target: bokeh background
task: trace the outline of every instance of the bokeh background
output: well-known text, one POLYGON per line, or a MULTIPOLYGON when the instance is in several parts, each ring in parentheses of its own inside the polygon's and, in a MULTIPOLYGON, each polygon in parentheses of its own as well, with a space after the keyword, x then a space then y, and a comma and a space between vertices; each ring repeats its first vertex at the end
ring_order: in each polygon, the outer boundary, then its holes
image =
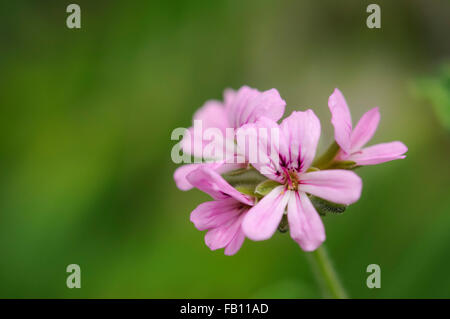
POLYGON ((176 141, 169 140, 173 128, 190 126, 193 113, 208 99, 220 99, 225 87, 238 88, 245 84, 263 90, 276 87, 288 104, 287 114, 298 109, 313 108, 320 118, 323 129, 319 148, 324 150, 333 138, 326 100, 336 86, 343 91, 352 110, 354 123, 367 109, 379 105, 382 119, 372 143, 402 140, 409 148, 407 159, 358 170, 364 181, 362 198, 342 215, 326 217, 327 248, 350 296, 360 298, 450 297, 450 176, 449 172, 450 52, 450 2, 434 0, 370 1, 266 1, 76 1, 81 7, 81 30, 71 30, 65 26, 67 1, 18 1, 0 2, 0 297, 73 298, 312 298, 321 296, 304 254, 288 235, 278 233, 270 240, 258 243, 247 240, 239 253, 232 257, 223 256, 223 251, 210 251, 203 242, 204 233, 197 231, 189 221, 189 213, 208 197, 198 191, 180 192, 171 178, 176 167, 169 154, 176 141), (373 1, 381 6, 382 29, 366 28, 366 6, 373 1), (66 265, 73 263, 81 265, 81 289, 66 288, 66 265), (381 265, 381 289, 366 288, 366 266, 373 263, 381 265))

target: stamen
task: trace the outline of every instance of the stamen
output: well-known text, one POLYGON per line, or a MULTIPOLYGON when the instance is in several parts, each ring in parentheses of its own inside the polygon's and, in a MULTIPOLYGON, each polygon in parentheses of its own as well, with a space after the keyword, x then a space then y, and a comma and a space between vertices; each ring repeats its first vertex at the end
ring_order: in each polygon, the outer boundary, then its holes
POLYGON ((299 182, 298 179, 297 175, 295 171, 296 170, 288 170, 287 168, 283 167, 282 168, 285 175, 285 181, 288 190, 297 190, 299 182))
POLYGON ((293 186, 293 185, 292 181, 291 176, 287 168, 283 167, 282 166, 283 172, 284 170, 286 180, 289 185, 290 190, 293 186))

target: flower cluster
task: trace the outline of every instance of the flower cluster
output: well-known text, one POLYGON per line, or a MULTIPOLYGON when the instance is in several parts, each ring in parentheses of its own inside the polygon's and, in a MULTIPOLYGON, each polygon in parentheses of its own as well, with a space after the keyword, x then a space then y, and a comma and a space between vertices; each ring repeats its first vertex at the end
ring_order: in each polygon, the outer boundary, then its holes
POLYGON ((206 160, 203 150, 210 146, 204 135, 193 134, 193 127, 188 130, 181 143, 184 151, 204 160, 200 163, 183 165, 175 171, 174 178, 179 189, 188 190, 194 187, 210 195, 213 200, 200 204, 191 214, 191 220, 198 230, 207 230, 205 237, 206 245, 212 250, 225 248, 225 255, 233 255, 240 249, 246 237, 256 241, 269 239, 278 229, 283 232, 289 230, 291 237, 306 251, 314 251, 325 241, 325 231, 320 215, 329 212, 342 212, 346 207, 359 199, 363 182, 353 171, 356 167, 377 164, 405 157, 407 147, 399 141, 364 147, 376 131, 380 117, 378 108, 374 108, 365 113, 353 129, 349 108, 342 94, 337 88, 329 98, 328 105, 331 112, 334 129, 335 141, 323 155, 316 158, 316 150, 321 131, 320 121, 312 110, 294 111, 278 124, 284 112, 285 102, 275 89, 262 92, 245 86, 236 91, 226 89, 223 102, 209 101, 194 114, 194 121, 201 121, 203 129, 213 128, 222 132, 233 127, 233 135, 226 136, 232 142, 224 150, 228 158, 242 157, 244 161, 206 160), (251 155, 248 144, 257 155, 257 161, 250 159, 251 155), (269 129, 275 131, 276 135, 260 133, 269 129))

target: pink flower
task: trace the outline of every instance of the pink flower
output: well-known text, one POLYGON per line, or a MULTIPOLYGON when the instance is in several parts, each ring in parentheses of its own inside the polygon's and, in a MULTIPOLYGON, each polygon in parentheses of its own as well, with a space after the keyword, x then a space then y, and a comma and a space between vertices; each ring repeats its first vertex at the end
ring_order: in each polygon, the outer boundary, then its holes
POLYGON ((205 244, 212 250, 225 248, 225 255, 233 255, 239 250, 243 243, 245 236, 241 227, 242 221, 249 209, 253 204, 253 199, 248 196, 241 193, 235 189, 229 184, 216 172, 209 168, 201 167, 188 174, 187 178, 192 185, 212 196, 214 201, 205 202, 197 206, 191 214, 190 220, 192 221, 198 230, 209 230, 205 236, 205 244))
POLYGON ((335 140, 340 147, 340 150, 335 159, 340 160, 352 161, 359 165, 372 165, 398 159, 402 159, 406 157, 404 154, 408 149, 402 142, 397 141, 379 144, 363 148, 363 147, 373 136, 377 128, 380 118, 378 107, 373 108, 364 114, 359 121, 354 129, 352 129, 352 121, 350 112, 344 97, 337 88, 329 98, 328 103, 332 116, 332 122, 335 132, 335 140))
POLYGON ((287 215, 291 237, 306 251, 312 251, 319 247, 325 239, 325 232, 323 224, 319 215, 306 194, 310 194, 340 204, 351 204, 358 200, 360 196, 362 185, 361 179, 352 171, 344 170, 307 171, 313 160, 320 135, 320 121, 311 109, 304 112, 294 112, 279 125, 272 120, 265 118, 253 124, 248 124, 239 129, 237 133, 237 143, 245 143, 246 137, 253 138, 262 157, 260 159, 261 164, 252 164, 255 168, 270 179, 280 183, 248 212, 244 218, 242 225, 243 230, 246 236, 253 240, 264 240, 270 238, 276 230, 287 207, 287 215), (273 128, 279 127, 279 141, 274 141, 267 138, 267 133, 263 136, 254 134, 260 127, 273 128), (269 147, 276 150, 275 154, 267 152, 269 147))
MULTIPOLYGON (((202 125, 202 130, 198 134, 194 134, 194 126, 188 129, 189 134, 185 136, 182 141, 183 151, 203 159, 203 151, 208 144, 214 142, 204 139, 203 131, 210 128, 215 128, 219 130, 225 138, 227 128, 231 128, 236 129, 248 123, 253 123, 263 116, 267 117, 277 122, 283 115, 286 103, 280 96, 276 89, 272 89, 262 92, 244 85, 237 91, 229 89, 225 90, 224 95, 224 102, 212 100, 205 103, 194 115, 193 119, 201 121, 202 125)), ((182 190, 188 190, 193 187, 186 177, 189 173, 197 168, 205 166, 215 169, 219 169, 222 173, 245 166, 245 164, 227 163, 223 159, 207 164, 192 164, 179 167, 174 174, 174 178, 178 188, 182 190)), ((230 149, 225 149, 225 153, 231 153, 231 158, 235 157, 234 138, 229 144, 234 146, 230 149)), ((223 141, 215 148, 220 149, 227 145, 226 141, 223 141)))

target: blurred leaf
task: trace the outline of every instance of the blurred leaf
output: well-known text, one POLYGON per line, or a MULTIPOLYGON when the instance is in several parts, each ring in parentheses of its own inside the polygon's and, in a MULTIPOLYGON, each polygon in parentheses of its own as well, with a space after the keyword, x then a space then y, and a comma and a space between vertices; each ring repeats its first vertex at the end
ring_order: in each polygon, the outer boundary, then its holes
POLYGON ((428 100, 431 104, 436 115, 441 124, 447 129, 450 130, 450 64, 442 66, 439 73, 436 76, 417 80, 414 86, 415 92, 418 97, 428 100))
POLYGON ((262 299, 269 298, 280 299, 317 298, 318 294, 315 290, 305 283, 300 281, 296 278, 291 278, 293 279, 278 282, 264 288, 255 293, 251 298, 262 299))

